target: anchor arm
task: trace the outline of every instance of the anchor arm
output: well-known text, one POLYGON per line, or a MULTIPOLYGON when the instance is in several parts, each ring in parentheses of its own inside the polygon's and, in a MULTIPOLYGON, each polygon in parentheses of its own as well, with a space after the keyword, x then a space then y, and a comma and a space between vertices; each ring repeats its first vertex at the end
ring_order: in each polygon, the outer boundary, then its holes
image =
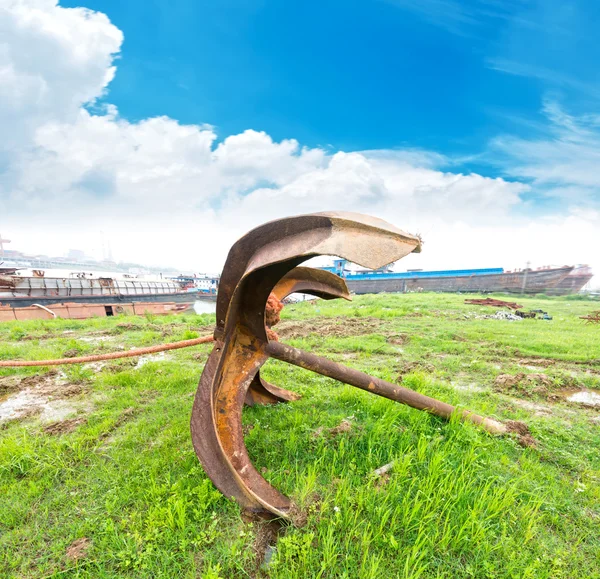
MULTIPOLYGON (((451 405, 403 387, 369 375, 365 373, 345 366, 322 357, 279 342, 270 342, 266 349, 267 353, 274 358, 323 375, 383 397, 390 399, 444 418, 448 420, 457 409, 451 405)), ((465 410, 460 412, 460 419, 479 425, 492 434, 504 434, 508 432, 507 426, 500 422, 465 410)))

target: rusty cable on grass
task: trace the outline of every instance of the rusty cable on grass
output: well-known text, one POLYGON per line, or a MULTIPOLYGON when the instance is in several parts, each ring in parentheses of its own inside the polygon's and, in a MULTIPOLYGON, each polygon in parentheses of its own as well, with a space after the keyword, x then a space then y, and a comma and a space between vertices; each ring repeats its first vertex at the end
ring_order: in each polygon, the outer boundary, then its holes
POLYGON ((122 358, 133 357, 170 350, 180 349, 214 341, 213 335, 193 339, 163 344, 142 348, 138 348, 122 352, 115 352, 104 354, 59 359, 24 361, 26 360, 0 360, 0 367, 17 367, 40 366, 53 366, 69 364, 75 364, 117 359, 122 358))

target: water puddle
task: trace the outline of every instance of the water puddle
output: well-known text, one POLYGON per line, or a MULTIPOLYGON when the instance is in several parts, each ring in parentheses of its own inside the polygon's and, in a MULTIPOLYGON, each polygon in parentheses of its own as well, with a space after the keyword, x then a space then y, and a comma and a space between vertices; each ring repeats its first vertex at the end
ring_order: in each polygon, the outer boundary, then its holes
POLYGON ((592 407, 600 407, 600 393, 595 392, 591 391, 579 391, 575 392, 567 393, 566 400, 570 402, 581 404, 592 407))
POLYGON ((78 406, 68 399, 80 395, 83 391, 83 387, 79 384, 70 384, 65 373, 55 370, 44 374, 38 374, 22 377, 11 377, 0 379, 0 384, 9 395, 0 398, 0 423, 17 419, 23 419, 33 416, 37 416, 43 421, 55 421, 62 420, 77 410, 78 406))
POLYGON ((82 336, 77 339, 80 341, 92 344, 98 344, 103 342, 107 342, 115 340, 115 336, 82 336))
POLYGON ((197 300, 194 304, 193 308, 196 314, 211 314, 216 312, 216 301, 211 301, 197 300))
POLYGON ((140 356, 136 364, 135 368, 139 369, 145 365, 150 362, 159 362, 168 360, 169 358, 164 351, 155 354, 151 354, 142 356, 140 356))
POLYGON ((51 398, 42 394, 38 393, 31 389, 25 389, 12 396, 11 396, 0 402, 0 423, 7 421, 34 415, 39 416, 42 421, 55 421, 64 419, 71 414, 76 411, 76 407, 72 404, 64 400, 51 400, 51 398))

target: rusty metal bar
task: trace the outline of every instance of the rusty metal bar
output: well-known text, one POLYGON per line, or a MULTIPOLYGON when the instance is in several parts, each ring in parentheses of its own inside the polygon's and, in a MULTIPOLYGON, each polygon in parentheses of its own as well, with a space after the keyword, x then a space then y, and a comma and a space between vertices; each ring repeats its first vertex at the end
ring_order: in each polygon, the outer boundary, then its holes
MULTIPOLYGON (((414 408, 448 419, 457 411, 456 407, 438 400, 367 374, 321 357, 279 342, 269 342, 265 350, 271 357, 320 374, 351 385, 369 392, 407 405, 414 408)), ((491 418, 483 417, 463 409, 460 413, 460 419, 477 424, 492 434, 504 434, 509 431, 504 424, 491 418)))

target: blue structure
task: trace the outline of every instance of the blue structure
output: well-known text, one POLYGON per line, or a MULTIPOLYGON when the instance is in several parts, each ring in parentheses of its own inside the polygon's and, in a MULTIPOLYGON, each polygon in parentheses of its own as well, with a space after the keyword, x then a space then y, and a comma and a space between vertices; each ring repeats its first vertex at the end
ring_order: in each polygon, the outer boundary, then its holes
POLYGON ((495 275, 504 273, 504 268, 491 268, 452 270, 422 271, 394 272, 388 272, 383 270, 374 270, 370 272, 352 273, 346 267, 346 260, 335 260, 333 266, 320 268, 347 279, 359 281, 366 280, 397 279, 412 279, 427 278, 450 277, 468 277, 486 275, 495 275))

